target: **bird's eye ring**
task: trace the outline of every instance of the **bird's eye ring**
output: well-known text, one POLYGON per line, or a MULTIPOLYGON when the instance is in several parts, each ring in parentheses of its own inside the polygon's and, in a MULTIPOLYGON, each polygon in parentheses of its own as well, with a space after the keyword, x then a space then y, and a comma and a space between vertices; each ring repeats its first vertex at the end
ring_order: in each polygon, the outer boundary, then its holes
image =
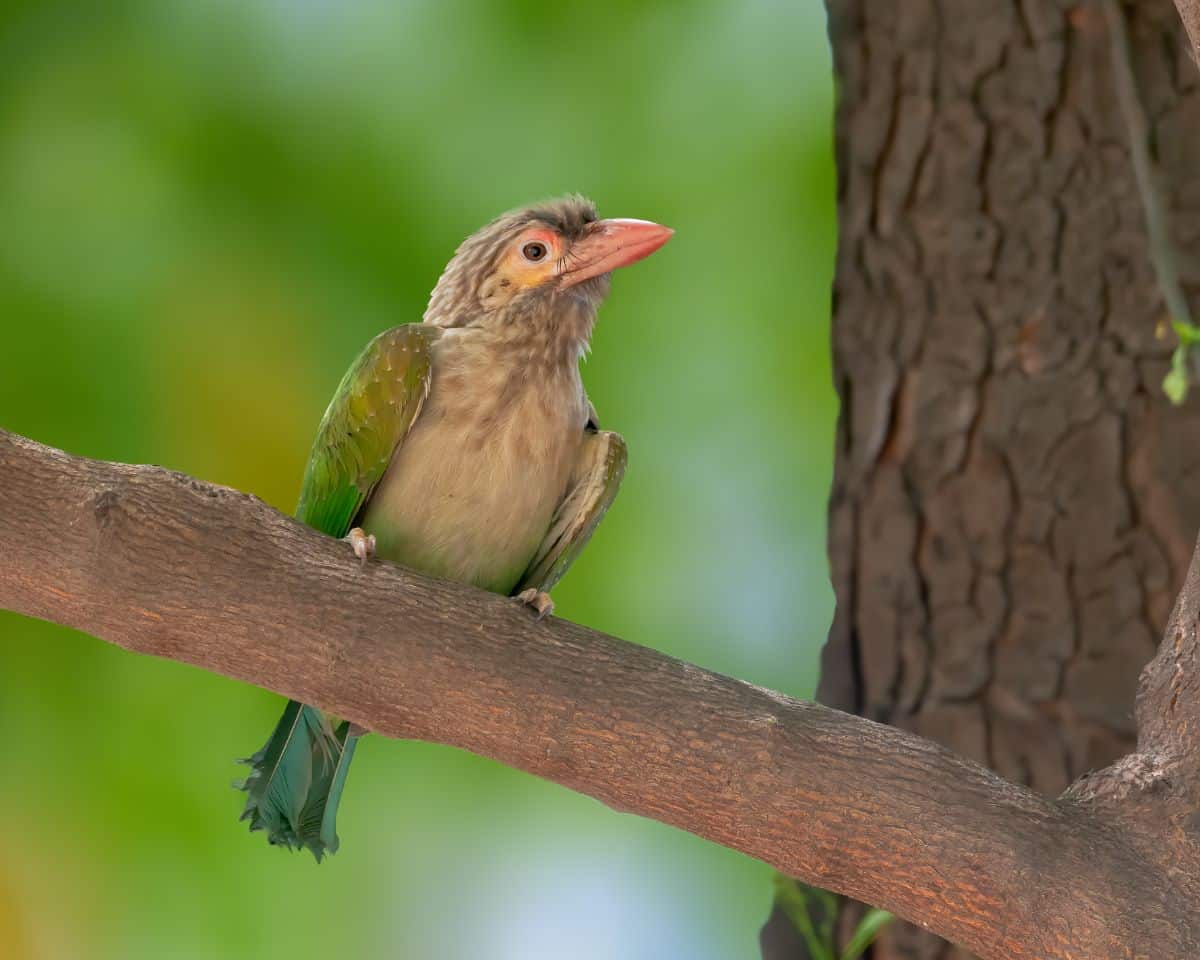
POLYGON ((538 262, 544 259, 547 254, 547 246, 541 242, 533 241, 525 244, 521 249, 522 254, 525 259, 531 262, 538 262))

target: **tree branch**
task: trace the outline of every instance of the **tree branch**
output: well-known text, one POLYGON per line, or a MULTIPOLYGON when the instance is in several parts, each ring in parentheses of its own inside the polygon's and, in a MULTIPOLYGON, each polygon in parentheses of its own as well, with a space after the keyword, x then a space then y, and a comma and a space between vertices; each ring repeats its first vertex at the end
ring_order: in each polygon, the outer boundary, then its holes
POLYGON ((1195 62, 1200 63, 1200 0, 1175 0, 1175 4, 1190 40, 1195 62))
POLYGON ((765 861, 791 876, 890 909, 987 958, 1127 958, 1136 944, 1153 944, 1156 960, 1200 956, 1195 861, 1168 864, 1125 818, 1083 796, 1049 801, 917 736, 709 672, 650 650, 561 620, 535 623, 523 608, 504 598, 376 562, 361 571, 347 546, 314 532, 247 495, 161 469, 78 459, 0 430, 0 607, 81 629, 131 650, 188 662, 320 706, 383 734, 453 744, 594 796, 614 808, 657 819, 765 861))

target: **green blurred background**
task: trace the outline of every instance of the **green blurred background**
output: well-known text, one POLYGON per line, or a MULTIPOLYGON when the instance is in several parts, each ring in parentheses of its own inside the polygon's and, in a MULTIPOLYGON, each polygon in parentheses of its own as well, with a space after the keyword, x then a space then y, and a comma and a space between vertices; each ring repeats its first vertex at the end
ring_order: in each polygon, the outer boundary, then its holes
MULTIPOLYGON (((346 364, 377 330, 420 317, 429 290, 459 239, 505 208, 569 190, 590 194, 606 215, 654 218, 678 230, 661 254, 617 277, 584 376, 604 423, 627 437, 631 464, 619 501, 556 596, 560 615, 793 695, 809 694, 831 609, 823 542, 835 412, 828 360, 828 311, 834 235, 830 68, 820 0, 540 3, 521 0, 183 2, 7 5, 0 29, 0 426, 93 458, 158 463, 252 492, 284 511, 292 509, 313 430, 346 364)), ((366 738, 339 817, 343 851, 323 865, 270 847, 239 824, 234 759, 262 745, 281 707, 276 695, 176 664, 131 655, 88 637, 0 612, 0 958, 106 958, 751 958, 772 891, 768 867, 452 748, 366 738)))

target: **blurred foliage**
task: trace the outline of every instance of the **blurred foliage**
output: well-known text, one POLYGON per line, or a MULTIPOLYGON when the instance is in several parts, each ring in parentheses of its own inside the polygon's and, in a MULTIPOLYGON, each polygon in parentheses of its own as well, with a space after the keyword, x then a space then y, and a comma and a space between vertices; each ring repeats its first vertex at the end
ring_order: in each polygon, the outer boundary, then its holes
MULTIPOLYGON (((284 511, 292 509, 312 431, 346 364, 378 329, 419 317, 431 285, 459 239, 506 207, 574 189, 594 197, 606 215, 652 217, 679 231, 663 253, 616 278, 584 375, 604 423, 627 436, 632 460, 620 499, 556 598, 561 615, 794 695, 810 693, 831 604, 822 542, 835 420, 827 331, 834 228, 829 63, 819 1, 536 3, 526 0, 112 2, 90 5, 40 1, 5 6, 0 31, 0 426, 94 458, 158 463, 253 492, 284 511)), ((234 761, 262 744, 281 707, 277 696, 179 665, 136 656, 70 631, 0 613, 0 716, 6 736, 0 810, 0 952, 4 958, 424 957, 554 958, 751 957, 772 893, 767 866, 447 747, 366 738, 339 818, 343 852, 322 866, 270 847, 239 824, 234 761)))
POLYGON ((845 946, 840 952, 837 947, 835 926, 839 913, 839 901, 837 896, 827 891, 805 885, 782 874, 775 874, 775 902, 800 934, 811 960, 858 960, 874 942, 881 930, 895 918, 891 913, 877 908, 866 909, 845 946))

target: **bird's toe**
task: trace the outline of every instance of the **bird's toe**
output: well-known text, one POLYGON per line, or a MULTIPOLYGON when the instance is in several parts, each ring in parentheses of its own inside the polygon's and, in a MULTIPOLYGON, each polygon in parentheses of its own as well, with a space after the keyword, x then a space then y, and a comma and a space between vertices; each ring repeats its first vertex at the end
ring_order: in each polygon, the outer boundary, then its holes
POLYGON ((540 620, 553 613, 554 603, 548 593, 530 587, 518 594, 515 598, 536 611, 536 619, 540 620))
POLYGON ((356 557, 360 560, 361 564, 365 566, 367 560, 375 555, 376 545, 375 535, 367 534, 362 528, 356 527, 349 531, 344 540, 350 544, 356 557))

